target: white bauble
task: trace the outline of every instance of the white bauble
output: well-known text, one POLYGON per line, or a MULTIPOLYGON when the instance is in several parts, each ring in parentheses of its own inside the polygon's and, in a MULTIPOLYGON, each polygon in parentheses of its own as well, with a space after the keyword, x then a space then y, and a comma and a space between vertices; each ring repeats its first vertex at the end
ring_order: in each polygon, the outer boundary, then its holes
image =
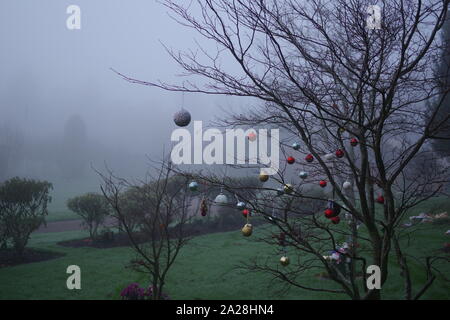
POLYGON ((329 153, 324 155, 325 160, 329 161, 333 159, 334 155, 333 153, 329 153))
POLYGON ((347 189, 346 190, 350 189, 352 185, 351 184, 349 181, 345 181, 343 184, 343 189, 347 189))
POLYGON ((218 205, 226 205, 228 202, 227 196, 225 194, 221 193, 218 195, 217 195, 214 201, 215 204, 218 205))

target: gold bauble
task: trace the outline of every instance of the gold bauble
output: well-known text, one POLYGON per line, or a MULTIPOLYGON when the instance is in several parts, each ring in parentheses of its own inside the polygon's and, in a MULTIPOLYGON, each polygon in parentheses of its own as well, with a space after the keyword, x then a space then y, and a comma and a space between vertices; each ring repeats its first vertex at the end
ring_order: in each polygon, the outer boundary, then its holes
POLYGON ((250 224, 245 224, 241 231, 242 231, 242 233, 245 237, 249 237, 252 233, 252 225, 250 224))
POLYGON ((288 194, 291 194, 294 190, 292 185, 290 184, 286 184, 284 187, 284 192, 288 194))
POLYGON ((287 256, 283 256, 280 258, 280 262, 282 266, 286 266, 289 265, 290 262, 288 257, 287 256))
POLYGON ((267 174, 261 173, 259 176, 259 180, 262 182, 264 182, 268 181, 269 177, 267 174))

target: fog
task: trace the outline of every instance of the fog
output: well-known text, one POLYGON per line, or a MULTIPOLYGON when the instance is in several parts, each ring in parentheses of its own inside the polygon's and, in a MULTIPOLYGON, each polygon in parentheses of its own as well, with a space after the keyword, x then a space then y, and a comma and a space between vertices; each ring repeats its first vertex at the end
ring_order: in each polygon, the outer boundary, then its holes
MULTIPOLYGON (((195 47, 194 39, 201 40, 194 31, 179 25, 167 15, 167 9, 156 1, 146 0, 121 1, 117 0, 74 0, 70 1, 40 0, 1 0, 0 5, 0 128, 3 157, 0 175, 1 180, 17 175, 24 177, 44 179, 55 184, 53 210, 63 209, 66 198, 79 193, 98 189, 98 179, 91 166, 101 168, 105 162, 121 176, 138 176, 144 172, 148 163, 147 156, 154 158, 161 157, 163 149, 169 147, 171 133, 176 127, 172 119, 173 114, 183 106, 191 112, 193 119, 208 122, 221 115, 221 108, 239 108, 243 100, 214 96, 174 93, 126 82, 109 69, 113 68, 133 78, 150 81, 163 80, 179 84, 181 70, 166 52, 162 44, 178 49, 186 49, 195 47), (66 26, 67 14, 66 9, 71 3, 81 7, 81 30, 69 30, 66 26), (82 169, 74 168, 81 163, 82 169)), ((202 42, 208 50, 216 50, 215 44, 202 42)))

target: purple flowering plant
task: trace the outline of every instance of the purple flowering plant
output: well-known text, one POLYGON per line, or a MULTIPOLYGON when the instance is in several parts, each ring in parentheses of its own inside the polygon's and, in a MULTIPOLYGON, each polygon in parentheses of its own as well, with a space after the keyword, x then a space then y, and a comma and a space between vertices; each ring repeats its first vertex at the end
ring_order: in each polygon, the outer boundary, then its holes
MULTIPOLYGON (((131 283, 121 291, 120 295, 123 301, 124 300, 152 300, 153 292, 153 288, 154 287, 150 286, 147 288, 143 288, 137 283, 131 283)), ((168 300, 169 296, 168 295, 163 293, 161 298, 164 300, 168 300)))

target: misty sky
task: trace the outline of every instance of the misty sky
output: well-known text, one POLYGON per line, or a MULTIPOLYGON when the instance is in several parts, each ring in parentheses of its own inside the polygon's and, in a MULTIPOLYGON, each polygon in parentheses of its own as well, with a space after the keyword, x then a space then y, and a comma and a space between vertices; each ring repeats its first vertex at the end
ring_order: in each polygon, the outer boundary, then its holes
MULTIPOLYGON (((1 42, 0 59, 0 121, 22 128, 28 136, 55 136, 60 135, 65 121, 71 114, 80 114, 85 121, 89 137, 120 149, 149 154, 159 154, 162 149, 161 145, 169 141, 171 132, 175 127, 172 121, 172 114, 181 107, 182 93, 169 93, 158 89, 127 83, 108 69, 112 67, 130 76, 144 80, 158 80, 178 81, 176 75, 182 71, 167 54, 160 41, 171 47, 179 49, 194 48, 195 32, 179 25, 167 15, 167 8, 153 0, 122 1, 118 0, 74 0, 70 1, 40 0, 1 0, 0 5, 0 38, 1 42), (81 30, 67 30, 66 25, 66 9, 71 3, 81 7, 81 30)), ((191 113, 195 120, 212 120, 220 108, 237 101, 230 98, 188 94, 184 99, 184 105, 191 113)))
POLYGON ((216 51, 215 43, 206 43, 192 30, 179 25, 169 17, 167 8, 154 0, 70 0, 0 0, 0 128, 5 125, 18 131, 25 137, 27 149, 19 164, 7 172, 1 172, 3 177, 18 176, 48 180, 54 184, 54 206, 63 210, 66 198, 89 191, 98 191, 98 177, 88 165, 103 168, 106 161, 120 176, 133 177, 144 174, 148 164, 148 157, 161 159, 164 144, 167 153, 172 131, 177 128, 172 120, 173 114, 183 106, 191 112, 193 120, 213 121, 221 112, 221 108, 236 110, 243 106, 245 100, 231 97, 191 94, 181 94, 129 83, 122 79, 109 69, 113 68, 129 76, 142 80, 155 81, 159 79, 179 84, 181 80, 178 76, 182 71, 166 52, 160 41, 174 49, 195 49, 194 38, 206 45, 206 49, 216 51), (85 123, 90 150, 82 159, 86 164, 86 174, 78 179, 67 180, 60 176, 62 163, 67 156, 61 147, 65 123, 72 115, 79 115, 85 123), (70 30, 66 28, 67 7, 74 4, 81 8, 81 30, 70 30))

